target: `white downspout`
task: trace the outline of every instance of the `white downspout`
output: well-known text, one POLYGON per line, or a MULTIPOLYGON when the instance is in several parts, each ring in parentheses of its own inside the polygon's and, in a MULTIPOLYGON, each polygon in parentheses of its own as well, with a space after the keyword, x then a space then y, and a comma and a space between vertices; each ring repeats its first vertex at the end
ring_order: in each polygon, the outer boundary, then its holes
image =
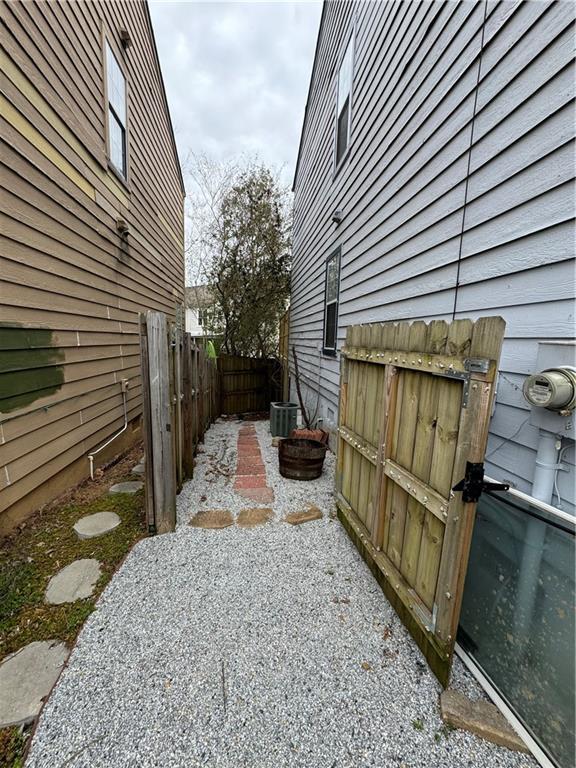
POLYGON ((126 430, 128 425, 127 412, 127 399, 128 379, 122 379, 121 383, 123 400, 124 420, 124 424, 122 428, 102 445, 88 455, 90 470, 90 476, 91 480, 94 480, 94 457, 105 448, 126 430))
MULTIPOLYGON (((547 528, 541 520, 530 518, 526 527, 520 566, 517 597, 514 620, 515 630, 520 640, 524 641, 529 637, 536 599, 547 528)), ((561 448, 561 437, 545 430, 540 429, 531 496, 550 505, 553 497, 555 475, 558 468, 559 453, 561 448)))
POLYGON ((558 468, 558 460, 561 447, 561 436, 552 433, 540 428, 535 470, 532 488, 532 496, 541 501, 550 504, 553 496, 555 475, 558 468))

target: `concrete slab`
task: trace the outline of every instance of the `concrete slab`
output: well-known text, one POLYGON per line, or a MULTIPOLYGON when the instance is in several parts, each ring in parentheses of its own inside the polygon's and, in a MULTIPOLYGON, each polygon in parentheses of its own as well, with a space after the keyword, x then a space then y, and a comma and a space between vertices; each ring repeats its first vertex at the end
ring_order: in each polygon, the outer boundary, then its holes
POLYGON ((143 483, 139 481, 126 481, 114 485, 109 488, 109 493, 115 494, 120 493, 133 494, 137 492, 143 488, 143 483))
POLYGON ((494 704, 484 700, 471 700, 459 692, 448 689, 443 692, 440 697, 441 713, 443 720, 451 726, 469 731, 491 742, 515 751, 527 752, 529 751, 521 738, 515 732, 494 704))
POLYGON ((0 665, 0 728, 30 722, 38 715, 44 700, 48 695, 57 679, 69 653, 65 645, 53 641, 33 642, 7 657, 0 665))
POLYGON ((45 595, 45 602, 49 604, 58 604, 69 603, 89 597, 93 594, 94 588, 101 572, 100 563, 95 559, 81 559, 73 562, 58 572, 49 582, 45 595))
POLYGON ((135 475, 144 475, 145 471, 145 468, 144 463, 139 463, 132 468, 131 473, 135 475))
POLYGON ((121 523, 121 519, 116 513, 109 511, 103 511, 80 518, 74 525, 74 530, 80 539, 88 539, 103 535, 117 527, 121 523))

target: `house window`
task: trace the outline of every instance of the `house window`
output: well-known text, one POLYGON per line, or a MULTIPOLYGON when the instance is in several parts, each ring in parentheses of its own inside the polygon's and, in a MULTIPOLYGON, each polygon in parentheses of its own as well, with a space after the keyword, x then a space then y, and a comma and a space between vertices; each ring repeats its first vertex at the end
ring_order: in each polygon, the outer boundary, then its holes
POLYGON ((339 69, 338 80, 337 116, 336 135, 336 166, 338 166, 346 153, 349 145, 351 120, 351 104, 353 69, 353 37, 351 37, 339 69))
POLYGON ((325 354, 335 355, 337 339, 338 319, 339 280, 340 266, 340 247, 328 257, 326 264, 325 293, 324 322, 324 327, 323 350, 325 354))
POLYGON ((126 130, 127 120, 126 81, 124 75, 107 41, 106 44, 106 62, 107 84, 109 158, 115 169, 126 179, 127 173, 127 153, 126 130))

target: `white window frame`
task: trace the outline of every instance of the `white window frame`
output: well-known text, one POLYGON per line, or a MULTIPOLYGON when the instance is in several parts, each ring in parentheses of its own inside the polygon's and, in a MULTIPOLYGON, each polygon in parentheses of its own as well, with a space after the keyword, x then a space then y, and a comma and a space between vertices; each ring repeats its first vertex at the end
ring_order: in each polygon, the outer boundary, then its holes
POLYGON ((126 74, 108 39, 104 35, 104 62, 105 84, 107 153, 109 164, 113 169, 125 182, 128 178, 128 87, 126 74), (110 91, 110 58, 114 62, 123 79, 123 102, 124 120, 112 100, 112 95, 110 91), (122 167, 118 167, 112 156, 112 141, 110 124, 113 119, 120 127, 122 131, 122 167))
POLYGON ((354 74, 355 44, 355 36, 353 32, 350 36, 339 64, 336 86, 336 107, 334 161, 335 173, 341 167, 349 152, 350 146, 352 115, 352 101, 354 74), (345 108, 348 103, 348 110, 346 132, 346 145, 340 157, 338 157, 338 151, 339 129, 340 119, 345 108), (346 92, 341 94, 340 90, 344 73, 343 68, 347 63, 349 66, 349 80, 346 92))

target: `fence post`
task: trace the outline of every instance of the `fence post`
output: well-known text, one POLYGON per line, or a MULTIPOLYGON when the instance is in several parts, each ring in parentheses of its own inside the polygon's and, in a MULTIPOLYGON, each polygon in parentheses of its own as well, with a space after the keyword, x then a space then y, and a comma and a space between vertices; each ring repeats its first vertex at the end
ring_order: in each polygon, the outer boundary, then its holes
POLYGON ((196 450, 199 440, 199 428, 198 405, 199 379, 198 356, 198 348, 195 341, 194 343, 193 354, 193 376, 192 378, 194 394, 193 401, 193 418, 194 440, 194 450, 196 450))
POLYGON ((197 360, 198 362, 198 406, 197 410, 198 420, 198 442, 203 442, 205 429, 204 424, 204 384, 205 374, 204 355, 203 350, 199 347, 197 360))
POLYGON ((156 533, 156 528, 154 501, 153 468, 154 465, 153 444, 151 430, 151 411, 149 357, 146 318, 145 314, 140 313, 139 318, 142 388, 143 406, 143 426, 145 465, 144 481, 145 491, 145 509, 146 521, 149 533, 156 533))
POLYGON ((182 360, 183 391, 182 412, 182 417, 183 439, 182 446, 183 458, 182 462, 184 477, 189 478, 193 477, 194 455, 194 434, 193 411, 194 396, 193 395, 193 376, 191 339, 190 334, 185 333, 183 337, 182 360))
POLYGON ((183 483, 183 440, 182 417, 182 370, 181 349, 182 333, 176 325, 174 333, 174 390, 175 404, 174 413, 175 417, 174 422, 174 439, 175 445, 177 489, 179 493, 183 483))
POLYGON ((170 399, 170 369, 168 349, 168 331, 166 317, 163 313, 148 311, 146 320, 148 340, 150 395, 150 412, 152 455, 152 464, 145 469, 153 475, 154 507, 156 528, 158 533, 174 531, 176 521, 176 489, 170 399))

